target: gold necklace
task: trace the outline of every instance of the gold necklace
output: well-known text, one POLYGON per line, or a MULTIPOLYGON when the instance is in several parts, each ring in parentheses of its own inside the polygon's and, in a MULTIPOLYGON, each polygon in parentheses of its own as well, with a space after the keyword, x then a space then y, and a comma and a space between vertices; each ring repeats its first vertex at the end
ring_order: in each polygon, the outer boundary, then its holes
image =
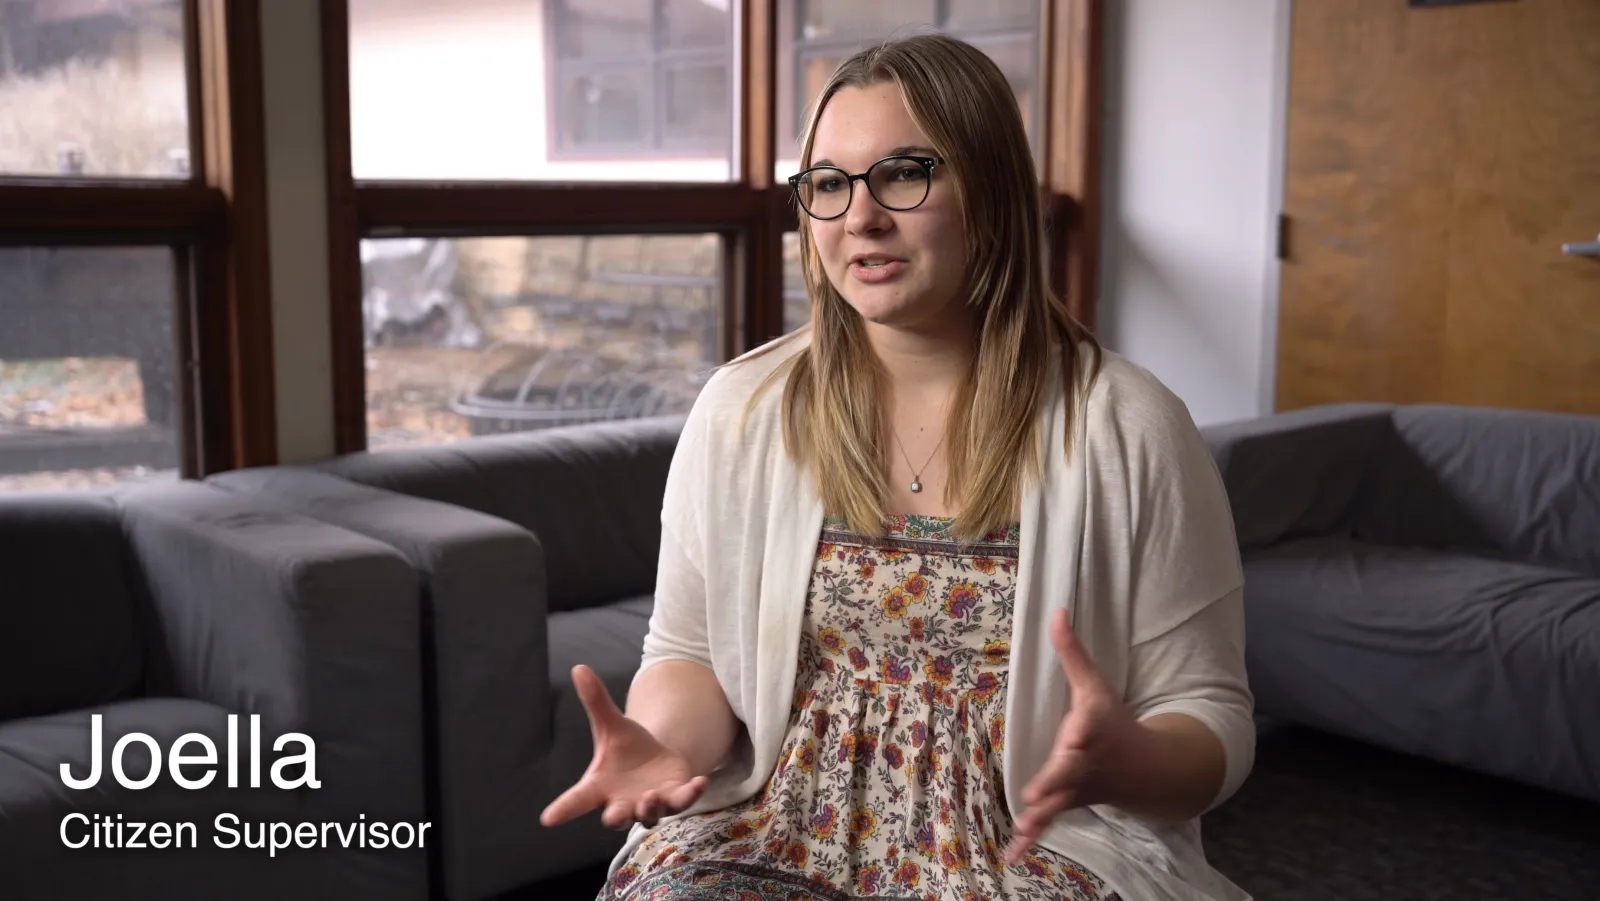
POLYGON ((908 487, 912 493, 920 493, 923 487, 920 478, 921 471, 924 471, 942 446, 946 436, 942 435, 939 441, 923 466, 920 470, 912 465, 903 443, 899 437, 897 430, 893 430, 895 439, 900 448, 909 468, 913 473, 913 479, 908 487))

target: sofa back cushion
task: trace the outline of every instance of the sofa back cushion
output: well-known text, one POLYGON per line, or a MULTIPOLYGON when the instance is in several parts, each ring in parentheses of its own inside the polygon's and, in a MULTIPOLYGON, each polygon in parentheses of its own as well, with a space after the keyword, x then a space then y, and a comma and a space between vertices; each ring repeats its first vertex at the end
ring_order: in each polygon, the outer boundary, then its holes
POLYGON ((653 592, 661 532, 660 515, 668 470, 683 424, 683 417, 642 419, 479 438, 450 445, 354 454, 317 464, 316 468, 363 484, 476 510, 514 523, 534 533, 544 548, 551 611, 578 609, 653 592))
POLYGON ((141 629, 142 589, 115 504, 100 494, 24 493, 0 497, 0 624, 0 722, 93 706, 136 695, 142 690, 146 656, 141 629))
POLYGON ((1372 461, 1355 524, 1355 537, 1379 543, 1473 551, 1545 564, 1600 577, 1600 418, 1554 413, 1436 405, 1414 405, 1395 411, 1393 429, 1372 461))
POLYGON ((1320 405, 1274 415, 1207 426, 1202 431, 1228 492, 1240 549, 1248 552, 1301 538, 1348 533, 1350 512, 1356 503, 1374 448, 1384 443, 1392 431, 1392 404, 1351 404, 1320 405))

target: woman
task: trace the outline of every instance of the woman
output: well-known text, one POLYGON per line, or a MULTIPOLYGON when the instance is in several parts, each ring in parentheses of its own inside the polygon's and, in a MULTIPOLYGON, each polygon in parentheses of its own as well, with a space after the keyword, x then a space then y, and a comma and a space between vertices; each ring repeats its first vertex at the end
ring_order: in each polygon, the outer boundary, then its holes
POLYGON ((546 809, 546 826, 598 809, 610 827, 635 826, 602 899, 1193 899, 1245 897, 1205 863, 1196 818, 1236 790, 1253 762, 1252 699, 1244 679, 1241 574, 1228 505, 1212 460, 1182 404, 1146 372, 1099 348, 1046 287, 1040 202, 1027 140, 1005 77, 980 51, 948 37, 920 35, 873 48, 845 61, 823 90, 805 133, 804 171, 790 180, 807 222, 801 231, 812 324, 718 371, 690 414, 668 478, 655 612, 624 716, 587 667, 572 674, 593 726, 596 755, 586 775, 546 809))

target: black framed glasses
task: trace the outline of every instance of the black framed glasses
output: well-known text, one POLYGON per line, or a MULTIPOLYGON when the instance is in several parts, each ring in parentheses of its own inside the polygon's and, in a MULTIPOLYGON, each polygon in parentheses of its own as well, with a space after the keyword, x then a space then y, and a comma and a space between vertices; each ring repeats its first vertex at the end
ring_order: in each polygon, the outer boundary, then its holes
POLYGON ((855 181, 863 181, 874 199, 883 207, 896 211, 908 211, 921 205, 929 194, 933 169, 944 162, 940 157, 908 156, 891 156, 877 161, 864 173, 852 175, 835 166, 813 166, 787 179, 802 208, 812 217, 821 220, 837 219, 845 214, 852 201, 855 181))

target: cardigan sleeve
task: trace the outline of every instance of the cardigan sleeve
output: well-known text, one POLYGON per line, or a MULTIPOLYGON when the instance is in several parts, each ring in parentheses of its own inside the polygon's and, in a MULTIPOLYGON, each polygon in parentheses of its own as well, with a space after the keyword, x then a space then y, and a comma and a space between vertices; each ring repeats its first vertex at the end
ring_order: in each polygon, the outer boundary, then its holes
POLYGON ((1226 764, 1224 782, 1208 809, 1225 802, 1242 785, 1254 764, 1256 734, 1253 718, 1253 697, 1247 683, 1244 660, 1243 588, 1232 591, 1167 632, 1132 647, 1130 658, 1130 680, 1125 698, 1138 720, 1169 713, 1185 713, 1208 727, 1224 746, 1226 764))
POLYGON ((1124 397, 1117 418, 1120 478, 1105 479, 1106 485, 1123 481, 1126 521, 1114 526, 1127 545, 1130 641, 1134 646, 1166 632, 1241 586, 1243 577, 1231 508, 1220 474, 1200 432, 1180 400, 1158 384, 1124 397))
POLYGON ((698 567, 692 562, 671 530, 663 527, 654 605, 643 647, 643 657, 635 679, 651 666, 665 660, 686 660, 712 668, 704 576, 698 567))
POLYGON ((1214 806, 1235 792, 1253 766, 1255 735, 1244 654, 1243 575, 1230 504, 1215 462, 1183 402, 1145 371, 1129 369, 1110 399, 1100 441, 1109 452, 1100 458, 1106 471, 1099 484, 1117 494, 1116 513, 1106 522, 1126 573, 1128 652, 1124 700, 1139 719, 1174 712, 1186 713, 1213 730, 1225 749, 1228 769, 1214 806))
POLYGON ((711 443, 706 438, 710 416, 708 404, 697 403, 687 418, 668 472, 661 514, 662 530, 652 613, 643 646, 643 656, 635 680, 654 664, 670 659, 687 660, 712 668, 704 557, 704 509, 707 487, 705 477, 711 443))

